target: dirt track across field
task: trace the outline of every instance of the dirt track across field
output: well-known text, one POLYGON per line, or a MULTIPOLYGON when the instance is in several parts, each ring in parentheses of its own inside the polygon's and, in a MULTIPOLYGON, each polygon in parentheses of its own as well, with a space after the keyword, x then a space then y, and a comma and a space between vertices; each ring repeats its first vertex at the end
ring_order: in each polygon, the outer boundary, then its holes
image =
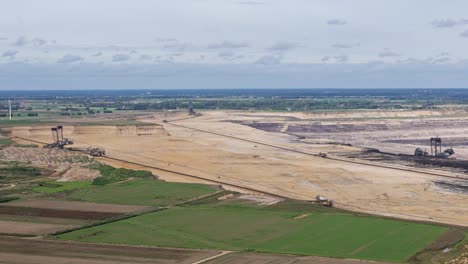
POLYGON ((277 254, 257 253, 231 253, 212 260, 205 263, 208 264, 235 264, 239 263, 260 264, 391 264, 389 263, 379 262, 358 260, 329 258, 306 256, 281 255, 277 254))
MULTIPOLYGON (((202 116, 187 119, 184 115, 170 117, 181 121, 175 122, 187 128, 166 124, 162 127, 155 125, 149 132, 139 135, 134 133, 135 129, 119 127, 115 128, 99 127, 88 128, 80 127, 65 127, 66 136, 74 140, 77 147, 85 147, 95 145, 105 148, 108 156, 131 162, 157 167, 188 174, 198 175, 204 178, 246 187, 295 199, 309 200, 319 193, 334 200, 337 207, 357 211, 393 217, 468 226, 468 212, 466 195, 450 191, 435 184, 441 177, 428 174, 333 160, 273 148, 268 146, 212 134, 205 133, 189 128, 194 128, 289 148, 313 153, 326 152, 330 154, 353 152, 361 150, 355 147, 333 144, 312 144, 308 141, 298 141, 298 137, 282 133, 264 131, 241 124, 248 121, 263 121, 282 122, 290 117, 301 120, 310 120, 318 116, 299 113, 258 113, 227 111, 207 111, 202 116)), ((159 177, 168 181, 189 182, 207 182, 202 180, 155 169, 150 169, 159 177)), ((39 132, 45 129, 38 126, 30 129, 20 128, 12 128, 12 136, 33 137, 38 140, 46 140, 48 136, 42 136, 39 132)), ((161 115, 146 116, 142 121, 163 124, 161 115)), ((112 161, 114 166, 130 166, 125 162, 112 161)), ((398 112, 393 114, 413 116, 418 113, 406 113, 398 112)), ((376 113, 383 118, 384 113, 376 113)), ((330 140, 324 137, 323 142, 330 140)))
POLYGON ((44 240, 0 237, 0 263, 33 264, 41 264, 45 263, 52 264, 100 264, 123 263, 150 263, 173 264, 179 263, 184 264, 192 263, 221 253, 217 251, 205 250, 171 249, 150 247, 129 246, 107 245, 44 240))

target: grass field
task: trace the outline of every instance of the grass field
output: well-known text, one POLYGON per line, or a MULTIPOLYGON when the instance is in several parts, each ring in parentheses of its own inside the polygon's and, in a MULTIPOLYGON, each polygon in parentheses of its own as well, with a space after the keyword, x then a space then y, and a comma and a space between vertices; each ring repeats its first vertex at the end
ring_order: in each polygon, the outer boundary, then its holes
POLYGON ((217 190, 210 186, 198 184, 172 183, 151 179, 135 179, 133 180, 101 186, 93 185, 92 187, 80 189, 73 192, 68 196, 69 199, 101 203, 121 204, 130 205, 139 205, 164 206, 187 200, 196 197, 212 193, 217 190))
POLYGON ((235 250, 253 250, 267 252, 325 256, 399 262, 406 260, 446 231, 445 227, 346 214, 342 213, 302 212, 274 209, 259 209, 244 207, 231 207, 190 206, 151 213, 104 225, 60 235, 59 239, 93 242, 192 248, 201 248, 235 250))
POLYGON ((41 193, 56 193, 65 191, 69 191, 79 189, 87 188, 92 184, 89 182, 64 182, 50 181, 46 181, 38 184, 40 185, 38 186, 33 188, 33 191, 41 193))
POLYGON ((4 137, 3 137, 1 138, 0 139, 0 146, 8 146, 14 143, 8 138, 4 137))
POLYGON ((4 146, 8 146, 12 144, 13 144, 13 143, 10 138, 7 137, 2 129, 0 129, 0 147, 4 146))
POLYGON ((21 181, 31 180, 39 178, 45 171, 35 167, 34 167, 29 164, 22 163, 18 162, 0 162, 0 183, 4 184, 21 181))

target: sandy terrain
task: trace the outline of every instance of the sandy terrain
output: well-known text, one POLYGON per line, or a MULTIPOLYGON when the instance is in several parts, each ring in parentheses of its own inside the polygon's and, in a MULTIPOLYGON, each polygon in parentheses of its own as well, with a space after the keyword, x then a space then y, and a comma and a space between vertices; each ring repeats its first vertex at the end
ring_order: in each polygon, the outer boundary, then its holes
POLYGON ((313 113, 307 114, 295 113, 272 116, 268 113, 255 114, 255 118, 242 118, 227 116, 226 120, 241 122, 245 124, 265 131, 286 133, 306 137, 308 143, 329 142, 338 142, 351 144, 360 147, 376 148, 382 151, 395 153, 414 154, 415 148, 427 149, 430 153, 430 138, 438 136, 443 139, 444 148, 454 147, 456 154, 452 157, 468 159, 468 114, 465 110, 427 111, 361 111, 344 113, 336 112, 313 113))
POLYGON ((16 222, 14 221, 5 221, 1 220, 0 223, 0 234, 32 234, 37 235, 44 234, 53 233, 57 231, 68 229, 74 227, 73 225, 61 225, 57 224, 37 223, 16 222))
POLYGON ((100 264, 123 263, 151 263, 172 264, 179 263, 184 264, 193 263, 199 260, 204 259, 220 253, 216 251, 204 250, 171 249, 150 247, 91 244, 57 241, 0 237, 0 263, 33 264, 41 264, 45 263, 52 264, 100 264))
MULTIPOLYGON (((300 154, 240 140, 201 132, 164 123, 159 115, 145 117, 142 121, 163 124, 164 128, 155 125, 151 131, 138 136, 138 129, 117 127, 95 127, 91 128, 75 127, 65 127, 65 133, 79 146, 97 145, 105 148, 108 156, 139 163, 191 174, 248 187, 297 199, 309 200, 319 193, 334 200, 337 207, 363 212, 388 216, 445 223, 468 226, 468 195, 442 190, 433 184, 439 177, 426 174, 331 160, 300 154), (129 133, 115 132, 124 130, 129 133)), ((293 120, 319 118, 315 115, 283 113, 257 113, 229 111, 204 111, 202 116, 190 119, 183 115, 173 116, 167 119, 180 119, 176 124, 209 131, 315 153, 323 151, 331 154, 359 150, 359 148, 332 144, 314 144, 298 141, 297 137, 283 133, 269 132, 244 125, 238 122, 268 120, 272 122, 288 119, 293 120)), ((12 135, 17 133, 44 140, 49 137, 41 131, 47 128, 35 127, 31 130, 13 128, 12 135)), ((436 112, 427 111, 423 113, 403 112, 388 113, 382 112, 366 112, 365 115, 375 115, 386 117, 393 115, 409 117, 423 115, 436 116, 436 112)), ((170 181, 180 181, 199 182, 201 181, 162 171, 152 170, 157 176, 170 181)), ((345 113, 338 113, 334 117, 349 118, 363 116, 363 113, 354 113, 351 117, 345 113)), ((331 141, 324 136, 323 141, 331 141)), ((129 166, 125 162, 119 166, 129 166)), ((120 162, 112 161, 114 166, 120 162)))

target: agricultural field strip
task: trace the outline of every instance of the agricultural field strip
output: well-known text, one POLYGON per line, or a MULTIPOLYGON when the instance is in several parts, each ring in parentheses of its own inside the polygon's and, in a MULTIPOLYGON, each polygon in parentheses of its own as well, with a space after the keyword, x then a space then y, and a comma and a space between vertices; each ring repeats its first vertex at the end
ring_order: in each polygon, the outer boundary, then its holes
POLYGON ((61 263, 89 264, 134 263, 154 263, 171 264, 176 263, 189 264, 219 254, 220 251, 183 249, 152 247, 119 245, 99 244, 45 240, 17 238, 11 237, 0 237, 0 262, 24 264, 61 263))
POLYGON ((36 223, 30 222, 12 221, 0 220, 0 234, 28 235, 39 235, 56 232, 60 230, 69 229, 75 227, 75 225, 65 224, 61 224, 53 223, 55 224, 43 223, 36 223))
POLYGON ((388 262, 382 262, 348 259, 329 258, 313 256, 302 256, 282 254, 263 253, 243 252, 236 252, 224 255, 215 259, 206 262, 206 264, 235 264, 240 263, 263 264, 283 263, 284 264, 395 264, 388 262))
POLYGON ((381 261, 403 261, 413 255, 416 251, 425 246, 447 230, 443 227, 370 217, 315 212, 304 218, 296 219, 297 215, 303 213, 298 211, 285 211, 270 209, 260 210, 253 208, 240 208, 197 206, 191 207, 177 207, 155 213, 146 214, 124 220, 60 235, 59 239, 87 242, 140 244, 155 246, 193 248, 210 248, 218 250, 239 250, 250 248, 264 252, 269 252, 376 260, 381 261), (355 239, 343 239, 349 235, 355 239), (351 223, 355 228, 349 230, 351 223), (236 226, 235 230, 229 229, 236 226))
MULTIPOLYGON (((405 166, 400 166, 390 165, 382 163, 361 161, 361 160, 348 159, 340 157, 331 156, 327 155, 326 159, 334 160, 338 161, 351 163, 365 165, 398 170, 415 172, 422 174, 426 174, 434 176, 464 180, 468 180, 468 178, 464 177, 459 177, 459 175, 447 173, 439 173, 432 171, 417 169, 405 166)), ((319 157, 319 153, 312 153, 302 150, 290 148, 282 146, 274 145, 270 143, 267 143, 249 139, 237 137, 216 132, 209 131, 200 129, 178 124, 171 123, 167 122, 166 124, 168 124, 179 127, 196 131, 211 134, 234 139, 261 145, 292 152, 306 155, 319 157)))
POLYGON ((101 220, 101 221, 68 229, 56 232, 51 235, 56 236, 65 234, 77 231, 96 227, 120 221, 125 220, 136 217, 151 213, 161 212, 184 204, 194 202, 198 200, 204 199, 211 196, 215 196, 225 191, 218 191, 216 192, 192 198, 191 199, 166 206, 153 207, 149 207, 145 210, 135 212, 106 219, 101 220))
POLYGON ((75 211, 91 212, 114 213, 127 213, 137 211, 144 210, 148 208, 147 206, 129 205, 107 204, 86 202, 74 201, 47 200, 46 200, 18 200, 7 203, 1 204, 0 203, 0 207, 22 207, 27 208, 48 209, 59 210, 68 211, 66 210, 75 211))

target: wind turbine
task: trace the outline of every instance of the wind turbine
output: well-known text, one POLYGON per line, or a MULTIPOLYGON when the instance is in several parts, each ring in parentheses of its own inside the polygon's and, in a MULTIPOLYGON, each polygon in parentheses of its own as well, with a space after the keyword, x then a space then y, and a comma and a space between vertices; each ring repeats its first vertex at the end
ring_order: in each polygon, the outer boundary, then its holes
POLYGON ((9 114, 9 120, 13 119, 12 118, 12 112, 11 105, 11 101, 12 100, 8 99, 9 114))

